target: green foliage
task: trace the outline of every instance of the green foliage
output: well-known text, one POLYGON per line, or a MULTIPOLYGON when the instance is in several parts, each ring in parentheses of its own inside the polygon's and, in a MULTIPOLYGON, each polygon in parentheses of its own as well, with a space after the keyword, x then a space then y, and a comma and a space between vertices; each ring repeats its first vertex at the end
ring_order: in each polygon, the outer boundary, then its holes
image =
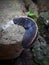
POLYGON ((45 59, 41 60, 37 59, 39 58, 35 58, 34 61, 34 65, 49 65, 49 64, 48 60, 45 59))
POLYGON ((42 63, 44 64, 42 65, 49 65, 49 62, 46 60, 45 59, 42 63))
POLYGON ((27 14, 27 16, 33 18, 33 19, 37 17, 36 16, 34 12, 30 11, 28 11, 27 14))

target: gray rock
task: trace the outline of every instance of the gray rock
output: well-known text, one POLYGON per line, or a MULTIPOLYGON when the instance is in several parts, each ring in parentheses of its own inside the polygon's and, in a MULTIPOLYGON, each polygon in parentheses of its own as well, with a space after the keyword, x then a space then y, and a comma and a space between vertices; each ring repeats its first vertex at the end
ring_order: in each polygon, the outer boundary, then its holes
POLYGON ((42 60, 40 59, 44 59, 45 55, 47 55, 47 45, 45 40, 39 35, 35 42, 34 42, 33 46, 34 52, 34 56, 39 59, 42 60))
POLYGON ((6 26, 2 26, 3 30, 3 32, 1 28, 0 30, 0 34, 1 32, 0 39, 0 59, 10 59, 18 57, 21 53, 23 51, 22 42, 23 37, 25 30, 23 27, 16 25, 10 22, 9 22, 6 24, 4 25, 6 26), (6 52, 7 52, 7 53, 6 54, 6 52))

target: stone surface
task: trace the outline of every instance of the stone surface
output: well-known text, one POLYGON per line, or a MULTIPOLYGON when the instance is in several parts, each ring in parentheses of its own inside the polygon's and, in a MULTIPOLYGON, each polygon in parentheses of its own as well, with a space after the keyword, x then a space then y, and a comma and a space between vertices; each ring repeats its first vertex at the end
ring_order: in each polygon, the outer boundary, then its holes
POLYGON ((0 63, 1 65, 5 65, 3 64, 8 65, 6 64, 13 65, 33 65, 32 55, 30 51, 31 50, 27 50, 23 51, 23 53, 17 58, 16 58, 8 60, 1 60, 0 63))
POLYGON ((39 12, 49 11, 49 0, 37 0, 37 3, 39 8, 39 12))
POLYGON ((44 38, 39 35, 38 36, 38 37, 34 43, 33 46, 34 52, 34 56, 41 60, 42 59, 44 58, 44 54, 47 54, 47 48, 46 50, 47 45, 45 40, 44 39, 44 38))
MULTIPOLYGON (((0 53, 0 59, 2 58, 3 59, 4 58, 5 59, 6 58, 7 59, 7 55, 9 59, 12 58, 19 56, 19 55, 22 52, 23 49, 21 43, 23 35, 22 35, 24 31, 24 29, 21 27, 13 25, 13 23, 10 28, 5 29, 7 26, 6 27, 3 27, 4 29, 3 31, 1 27, 7 24, 7 22, 10 22, 10 20, 12 20, 14 17, 17 17, 20 16, 23 13, 23 10, 25 10, 24 6, 22 6, 23 3, 22 3, 22 1, 19 0, 0 0, 0 51, 2 52, 0 53), (2 46, 2 44, 5 44, 2 46), (6 44, 8 44, 7 46, 6 44), (6 53, 7 51, 8 53, 6 53), (20 32, 20 31, 22 31, 20 32), (16 43, 18 43, 16 44, 16 43), (10 44, 12 44, 10 45, 10 44), (16 46, 18 46, 16 47, 16 46), (5 54, 3 55, 3 54, 5 54), (21 12, 21 13, 20 13, 21 12), (20 29, 21 28, 21 29, 20 29), (21 29, 22 29, 22 30, 21 29), (19 32, 19 33, 18 32, 19 32), (5 45, 5 46, 4 46, 5 45)), ((9 26, 9 25, 8 25, 9 26)))
POLYGON ((40 65, 49 65, 49 45, 47 45, 45 40, 44 39, 44 38, 39 35, 38 36, 36 40, 33 45, 32 54, 34 59, 33 60, 34 65, 38 64, 37 65, 39 64, 40 65))
POLYGON ((23 37, 25 30, 23 27, 16 25, 10 21, 11 22, 7 22, 7 24, 3 25, 0 29, 0 52, 1 50, 0 55, 0 59, 10 59, 18 57, 21 53, 23 51, 22 42, 23 37), (7 52, 7 53, 6 54, 6 52, 7 52))
POLYGON ((21 42, 19 43, 21 43, 23 38, 24 32, 25 34, 25 29, 21 26, 13 24, 12 24, 8 22, 8 23, 3 26, 2 25, 3 30, 1 34, 2 34, 0 41, 0 44, 13 44, 21 42), (1 42, 1 40, 2 40, 2 41, 1 42))
POLYGON ((44 37, 47 43, 49 44, 49 11, 45 12, 41 12, 37 20, 37 22, 39 29, 40 34, 44 37))
POLYGON ((24 12, 22 11, 26 9, 25 8, 23 5, 22 1, 18 0, 0 0, 0 26, 11 20, 11 19, 15 17, 22 16, 20 15, 24 12))

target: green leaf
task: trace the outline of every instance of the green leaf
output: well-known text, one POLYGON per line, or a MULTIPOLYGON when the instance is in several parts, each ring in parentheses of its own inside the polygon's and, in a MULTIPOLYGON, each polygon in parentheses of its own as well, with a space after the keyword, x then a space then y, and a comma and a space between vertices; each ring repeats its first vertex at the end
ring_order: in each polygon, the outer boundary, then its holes
POLYGON ((28 13, 27 11, 27 16, 33 18, 33 19, 37 17, 36 16, 34 12, 30 11, 28 13))
POLYGON ((43 61, 43 64, 45 65, 49 65, 49 62, 47 61, 43 61))

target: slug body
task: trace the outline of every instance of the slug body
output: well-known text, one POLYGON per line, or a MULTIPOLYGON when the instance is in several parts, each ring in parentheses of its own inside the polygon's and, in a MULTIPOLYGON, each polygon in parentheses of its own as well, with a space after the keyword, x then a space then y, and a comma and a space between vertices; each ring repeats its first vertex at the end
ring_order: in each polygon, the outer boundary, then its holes
POLYGON ((33 44, 32 43, 36 37, 37 33, 37 26, 35 22, 29 18, 27 18, 23 17, 25 18, 21 17, 19 18, 14 18, 13 20, 14 24, 17 24, 24 27, 26 31, 25 32, 23 37, 22 44, 24 48, 27 48, 31 45, 29 44, 33 44))

